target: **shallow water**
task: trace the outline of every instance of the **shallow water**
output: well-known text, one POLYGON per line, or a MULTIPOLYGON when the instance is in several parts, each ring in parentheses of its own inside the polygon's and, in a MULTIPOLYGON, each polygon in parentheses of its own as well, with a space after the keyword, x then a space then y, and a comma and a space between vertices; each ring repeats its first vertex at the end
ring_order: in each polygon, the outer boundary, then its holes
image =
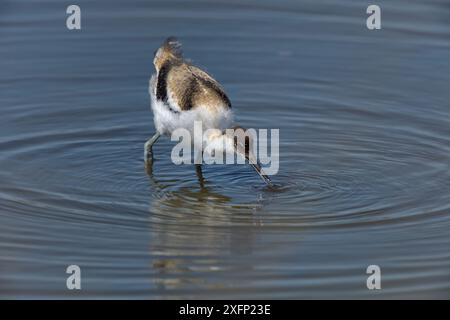
POLYGON ((214 1, 76 1, 82 10, 82 31, 68 31, 65 26, 65 5, 57 1, 17 1, 0 3, 0 247, 0 298, 9 298, 343 298, 450 298, 450 90, 450 5, 444 1, 376 1, 382 7, 382 31, 368 31, 365 25, 367 3, 352 1, 214 1), (200 185, 193 166, 176 166, 170 162, 171 141, 162 138, 153 149, 156 157, 152 174, 146 175, 143 159, 143 144, 153 131, 147 86, 152 71, 152 54, 167 35, 177 35, 184 43, 185 55, 214 75, 224 86, 233 104, 238 123, 250 128, 280 128, 280 173, 272 178, 279 187, 274 190, 265 187, 249 166, 204 166, 205 184, 200 185), (67 291, 65 268, 74 263, 82 268, 82 291, 67 291), (366 268, 374 263, 382 269, 382 290, 368 290, 366 268))

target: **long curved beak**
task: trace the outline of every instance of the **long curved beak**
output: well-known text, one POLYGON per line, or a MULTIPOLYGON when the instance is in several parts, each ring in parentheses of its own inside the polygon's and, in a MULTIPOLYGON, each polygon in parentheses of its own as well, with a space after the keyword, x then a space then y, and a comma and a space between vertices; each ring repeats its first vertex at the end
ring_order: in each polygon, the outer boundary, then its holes
MULTIPOLYGON (((249 150, 246 150, 244 154, 245 158, 249 161, 249 163, 254 169, 266 184, 272 187, 273 187, 272 181, 270 179, 265 173, 261 167, 258 161, 254 156, 249 150)), ((239 150, 238 152, 242 150, 237 149, 239 150)))
POLYGON ((273 184, 269 177, 265 174, 261 167, 258 163, 254 163, 250 162, 250 164, 255 170, 263 180, 266 184, 272 187, 273 187, 273 184))
MULTIPOLYGON (((261 167, 258 161, 255 157, 252 152, 253 149, 252 146, 253 141, 250 136, 244 136, 243 139, 236 139, 239 137, 235 136, 233 138, 233 143, 236 154, 243 156, 249 163, 268 186, 274 187, 269 177, 265 173, 261 167)), ((245 133, 246 129, 239 127, 235 127, 235 129, 241 129, 241 134, 245 133)))

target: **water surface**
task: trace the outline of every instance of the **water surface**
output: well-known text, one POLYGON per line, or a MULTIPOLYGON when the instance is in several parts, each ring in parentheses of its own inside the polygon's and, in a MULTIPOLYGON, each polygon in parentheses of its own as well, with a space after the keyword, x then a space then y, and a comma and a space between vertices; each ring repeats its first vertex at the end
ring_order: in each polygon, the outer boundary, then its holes
POLYGON ((55 0, 35 1, 16 0, 0 3, 0 264, 0 298, 137 298, 141 299, 210 298, 450 298, 450 61, 450 7, 446 1, 377 1, 382 9, 382 30, 370 31, 365 27, 366 1, 77 1, 82 10, 82 31, 68 31, 65 26, 65 4, 55 0), (146 175, 143 159, 143 144, 154 131, 147 88, 152 71, 152 53, 169 34, 182 39, 186 56, 215 76, 223 84, 233 104, 238 123, 249 128, 280 128, 280 173, 272 179, 281 186, 274 191, 265 187, 249 166, 204 166, 205 183, 200 185, 193 166, 176 166, 169 160, 173 143, 163 138, 154 146, 155 160, 152 174, 146 175), (67 291, 65 268, 74 263, 82 268, 82 291, 67 291), (382 269, 382 291, 369 291, 366 286, 366 268, 374 263, 382 269))

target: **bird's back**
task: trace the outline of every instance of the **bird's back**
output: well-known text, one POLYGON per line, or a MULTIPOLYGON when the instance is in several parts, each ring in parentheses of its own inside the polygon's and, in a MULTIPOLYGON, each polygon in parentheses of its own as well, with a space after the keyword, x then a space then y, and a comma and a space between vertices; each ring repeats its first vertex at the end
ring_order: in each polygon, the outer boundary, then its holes
POLYGON ((197 67, 183 61, 176 64, 168 63, 167 70, 163 67, 158 80, 161 80, 161 83, 165 82, 167 99, 170 103, 179 107, 180 111, 186 111, 198 108, 204 108, 210 111, 214 111, 214 109, 227 109, 231 108, 231 103, 224 91, 218 82, 208 74, 197 67))
POLYGON ((156 52, 154 62, 157 73, 151 82, 150 91, 152 98, 152 106, 154 113, 155 124, 159 132, 169 133, 178 127, 187 128, 192 128, 194 121, 202 121, 205 128, 216 128, 223 129, 228 127, 232 121, 233 116, 230 101, 219 83, 206 72, 183 59, 181 52, 181 45, 175 38, 168 38, 165 42, 156 52))

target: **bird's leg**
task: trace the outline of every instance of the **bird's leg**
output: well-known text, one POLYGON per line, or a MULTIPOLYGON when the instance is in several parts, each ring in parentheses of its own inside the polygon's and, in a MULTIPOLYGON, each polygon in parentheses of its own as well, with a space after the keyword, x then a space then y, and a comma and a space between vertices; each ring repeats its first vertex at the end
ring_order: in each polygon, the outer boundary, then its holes
POLYGON ((199 151, 200 152, 197 152, 195 160, 194 158, 194 163, 196 168, 196 172, 200 185, 201 188, 205 187, 204 186, 204 182, 205 180, 203 176, 202 169, 203 155, 203 151, 199 151))
POLYGON ((156 142, 160 136, 160 134, 161 133, 157 132, 145 143, 144 148, 144 157, 145 161, 151 160, 149 159, 153 157, 152 147, 155 142, 156 144, 156 142))
MULTIPOLYGON (((203 150, 199 150, 196 154, 195 156, 194 163, 194 164, 199 165, 200 165, 200 167, 203 162, 203 150)), ((194 151, 195 153, 195 150, 194 151)))
POLYGON ((205 180, 203 176, 202 169, 202 168, 201 164, 195 164, 197 177, 198 177, 199 183, 201 188, 204 188, 204 184, 205 180))

